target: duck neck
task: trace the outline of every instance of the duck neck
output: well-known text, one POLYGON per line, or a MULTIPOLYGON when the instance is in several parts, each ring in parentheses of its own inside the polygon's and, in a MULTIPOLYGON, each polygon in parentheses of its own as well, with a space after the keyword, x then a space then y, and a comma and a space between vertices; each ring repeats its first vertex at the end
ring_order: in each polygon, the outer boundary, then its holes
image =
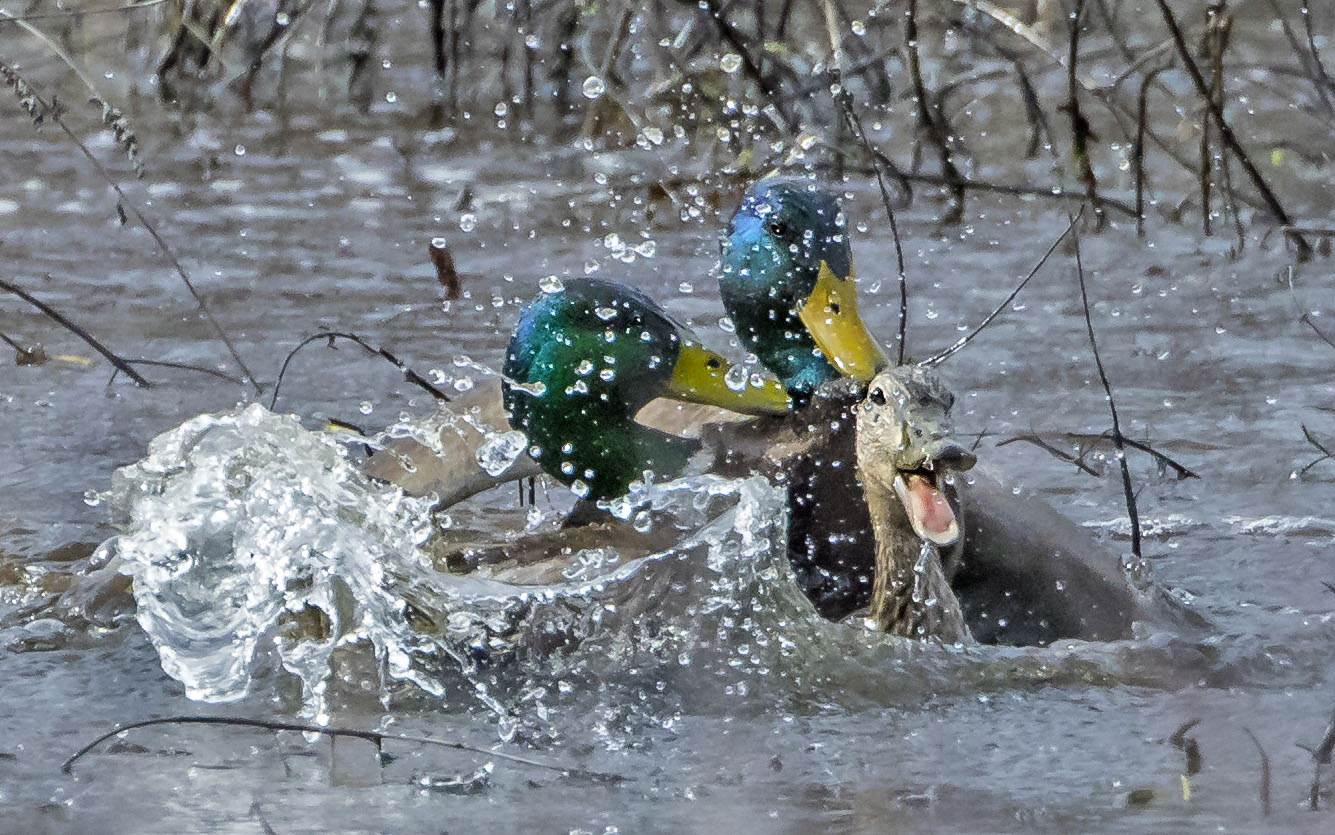
POLYGON ((972 638, 953 590, 945 574, 938 547, 922 540, 914 533, 898 496, 875 480, 865 479, 864 491, 876 541, 875 568, 870 615, 877 628, 886 632, 912 638, 937 637, 947 642, 972 642, 972 638))

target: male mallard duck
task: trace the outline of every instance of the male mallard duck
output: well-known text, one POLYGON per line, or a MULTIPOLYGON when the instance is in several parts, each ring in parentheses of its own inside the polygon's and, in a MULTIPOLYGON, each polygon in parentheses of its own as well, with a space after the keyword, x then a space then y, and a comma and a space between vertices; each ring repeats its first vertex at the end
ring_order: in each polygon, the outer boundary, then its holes
POLYGON ((799 401, 813 401, 805 420, 818 441, 809 453, 795 455, 789 464, 789 556, 800 586, 825 618, 840 619, 870 603, 874 535, 865 503, 848 499, 863 494, 854 467, 851 407, 857 400, 854 392, 827 390, 813 399, 815 391, 844 375, 864 382, 890 363, 859 317, 846 219, 835 197, 811 184, 777 180, 752 184, 729 223, 722 246, 719 284, 723 303, 740 339, 799 401))
POLYGON ((399 439, 365 463, 367 474, 397 484, 412 495, 435 494, 446 507, 495 485, 545 472, 591 501, 619 496, 648 469, 663 478, 678 474, 702 443, 692 436, 705 420, 726 419, 726 415, 785 415, 790 400, 776 381, 756 375, 741 379, 731 363, 703 346, 692 332, 638 290, 607 281, 581 278, 566 280, 559 289, 541 292, 523 311, 508 345, 500 383, 484 381, 453 399, 440 437, 399 439), (524 433, 529 454, 483 469, 476 453, 508 425, 524 433))
POLYGON ((674 320, 644 294, 622 285, 591 279, 567 280, 559 292, 544 292, 525 309, 510 340, 503 369, 502 393, 511 426, 527 435, 529 453, 547 473, 590 501, 618 497, 647 470, 664 479, 681 473, 691 456, 701 449, 701 442, 637 423, 636 414, 655 397, 666 397, 752 415, 784 414, 790 405, 784 390, 773 380, 741 377, 739 383, 730 382, 731 364, 718 354, 702 346, 689 329, 674 320))
POLYGON ((859 318, 850 246, 843 213, 833 195, 809 185, 785 181, 762 181, 749 188, 728 226, 722 245, 719 285, 723 302, 741 340, 791 392, 809 395, 823 384, 845 374, 865 381, 890 363, 859 318))
POLYGON ((741 340, 798 400, 810 398, 812 404, 802 421, 818 441, 791 461, 789 553, 799 584, 824 616, 837 620, 869 604, 881 628, 913 633, 917 620, 892 612, 898 604, 884 593, 894 574, 877 573, 878 543, 890 545, 890 519, 907 517, 920 542, 933 543, 931 524, 958 526, 963 535, 961 556, 944 564, 945 578, 952 581, 969 630, 983 642, 1033 644, 1069 637, 1106 640, 1130 637, 1132 622, 1150 617, 1182 623, 1192 621, 1160 591, 1132 589, 1115 558, 1103 551, 1089 533, 1036 500, 1020 500, 989 478, 975 473, 958 480, 959 495, 948 485, 937 485, 874 459, 886 449, 866 442, 858 425, 871 415, 885 417, 876 434, 910 443, 942 401, 940 384, 905 369, 890 369, 891 378, 876 377, 891 364, 859 317, 846 220, 835 198, 812 184, 769 179, 749 187, 722 241, 720 288, 723 302, 741 340), (903 408, 887 410, 875 397, 895 388, 908 398, 903 408), (858 392, 830 383, 842 374, 859 383, 858 392), (890 475, 890 481, 869 477, 877 471, 890 475), (870 392, 858 409, 856 402, 861 391, 870 392), (848 501, 863 494, 867 502, 848 501))

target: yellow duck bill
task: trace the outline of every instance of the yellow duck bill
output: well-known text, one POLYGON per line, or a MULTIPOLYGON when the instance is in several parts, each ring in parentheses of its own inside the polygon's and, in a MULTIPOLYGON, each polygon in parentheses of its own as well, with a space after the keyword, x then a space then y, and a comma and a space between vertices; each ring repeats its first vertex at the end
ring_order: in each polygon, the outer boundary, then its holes
POLYGON ((734 366, 717 353, 691 341, 684 341, 682 345, 668 385, 668 396, 675 399, 717 407, 748 415, 773 415, 786 413, 792 407, 789 397, 779 382, 771 377, 765 376, 758 385, 746 377, 740 386, 730 384, 727 378, 734 366))
POLYGON ((858 312, 856 287, 852 273, 843 277, 836 275, 826 262, 822 260, 815 289, 799 309, 798 315, 818 347, 832 365, 843 374, 863 382, 869 382, 878 373, 890 365, 889 359, 867 329, 858 312))

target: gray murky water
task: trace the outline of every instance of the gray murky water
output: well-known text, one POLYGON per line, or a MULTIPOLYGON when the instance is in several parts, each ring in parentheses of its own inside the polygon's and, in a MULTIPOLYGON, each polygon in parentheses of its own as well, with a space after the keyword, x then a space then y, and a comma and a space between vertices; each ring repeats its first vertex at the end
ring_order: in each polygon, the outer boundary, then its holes
MULTIPOLYGON (((525 701, 515 690, 550 672, 540 662, 495 684, 527 733, 499 749, 631 778, 608 786, 496 760, 491 780, 470 795, 421 790, 416 778, 471 773, 488 758, 398 745, 396 761, 377 771, 369 745, 208 728, 141 730, 62 775, 60 761, 113 723, 185 712, 290 719, 302 705, 293 677, 266 668, 242 700, 220 709, 190 701, 116 594, 105 612, 77 616, 48 604, 113 528, 84 494, 108 489, 113 471, 143 458, 149 439, 200 413, 228 410, 249 396, 245 388, 186 372, 147 368, 154 389, 107 381, 109 368, 54 359, 39 368, 0 364, 0 421, 11 439, 0 473, 0 802, 14 831, 244 832, 275 831, 747 831, 1325 831, 1330 812, 1306 812, 1311 758, 1294 744, 1318 741, 1332 705, 1335 519, 1329 501, 1333 461, 1293 477, 1314 455, 1299 427, 1334 438, 1332 351, 1297 320, 1309 310, 1323 322, 1335 312, 1331 261, 1295 264, 1290 252, 1252 237, 1240 259, 1191 228, 1154 223, 1144 241, 1118 218, 1110 231, 1084 240, 1095 325, 1127 429, 1202 474, 1181 482, 1133 459, 1154 575, 1214 621, 1215 634, 1195 642, 1158 635, 1120 645, 1023 651, 917 649, 821 621, 789 594, 737 584, 718 623, 689 613, 690 593, 668 597, 681 623, 717 625, 713 660, 689 665, 645 649, 576 656, 581 687, 525 701), (1186 802, 1179 790, 1182 755, 1166 738, 1192 717, 1205 763, 1186 802), (1258 756, 1242 728, 1253 731, 1271 758, 1273 813, 1260 816, 1258 756), (773 667, 751 661, 787 634, 802 648, 773 667), (1158 792, 1148 809, 1125 808, 1135 788, 1158 792)), ((628 172, 661 173, 663 157, 639 152, 595 153, 482 129, 434 134, 412 105, 382 103, 365 117, 338 108, 174 118, 150 106, 139 121, 151 174, 132 191, 185 262, 247 361, 267 385, 298 339, 324 328, 356 332, 417 367, 470 376, 462 357, 496 368, 512 322, 543 276, 594 273, 647 290, 719 348, 729 346, 712 271, 730 199, 686 222, 654 203, 628 172), (467 295, 446 307, 424 254, 429 239, 448 237, 467 295)), ((57 133, 0 118, 0 255, 6 277, 35 292, 125 355, 225 366, 227 359, 143 230, 117 223, 115 199, 57 133)), ((993 446, 1016 433, 1102 432, 1109 419, 1084 335, 1070 258, 1058 257, 979 342, 945 364, 963 434, 987 432, 978 453, 991 469, 1097 530, 1112 553, 1129 548, 1119 482, 1089 477, 1027 445, 993 446)), ((948 343, 998 303, 1066 224, 1064 210, 1045 201, 972 198, 962 227, 937 230, 930 200, 901 217, 911 288, 910 352, 923 355, 948 343)), ((332 722, 497 746, 505 723, 469 690, 476 682, 448 677, 445 697, 398 685, 385 709, 369 649, 341 655, 330 690, 332 722)), ((431 402, 382 362, 346 345, 298 354, 278 405, 314 428, 327 416, 375 426, 429 410, 431 402)), ((847 184, 865 314, 878 334, 894 331, 893 247, 871 183, 847 184)), ((0 331, 57 355, 90 356, 88 348, 10 296, 0 300, 0 331)), ((512 488, 479 499, 474 524, 493 531, 519 522, 512 488)), ((1309 218, 1329 212, 1329 197, 1312 181, 1299 208, 1309 218)))

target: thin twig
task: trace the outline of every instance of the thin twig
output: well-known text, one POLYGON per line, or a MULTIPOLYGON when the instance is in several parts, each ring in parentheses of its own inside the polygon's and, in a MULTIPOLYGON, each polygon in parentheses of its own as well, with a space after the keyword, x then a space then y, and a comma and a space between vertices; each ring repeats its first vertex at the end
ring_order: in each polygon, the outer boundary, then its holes
POLYGON ((1121 430, 1119 418, 1110 384, 1099 353, 1092 323, 1080 247, 1080 236, 1077 228, 1074 236, 1077 277, 1081 293, 1082 307, 1089 341, 1101 383, 1106 395, 1112 419, 1113 442, 1117 452, 1131 528, 1131 540, 1132 552, 1138 561, 1143 559, 1141 547, 1141 531, 1138 512, 1125 449, 1125 440, 1121 430))
POLYGON ((61 771, 70 775, 74 764, 106 740, 133 729, 162 725, 184 725, 188 724, 245 727, 276 731, 287 731, 366 740, 375 745, 379 751, 386 742, 393 741, 441 747, 473 753, 578 777, 613 783, 626 782, 629 778, 613 774, 563 766, 519 755, 491 750, 451 741, 419 736, 389 734, 376 731, 330 727, 301 723, 215 716, 172 716, 129 723, 102 734, 81 748, 62 764, 61 771))
POLYGON ((1261 763, 1261 769, 1259 793, 1263 817, 1270 814, 1271 775, 1269 758, 1258 739, 1249 728, 1245 727, 1241 730, 1250 738, 1260 757, 1261 763))
POLYGON ((1101 475, 1082 460, 1047 442, 1037 435, 1030 434, 1026 435, 1018 435, 996 443, 997 448, 1018 442, 1024 442, 1034 445, 1059 459, 1072 464, 1089 475, 1097 477, 1101 475))
POLYGON ((264 835, 278 835, 277 831, 270 825, 257 798, 253 801, 249 811, 250 815, 256 818, 261 826, 264 835))
POLYGON ((1321 457, 1309 463, 1299 471, 1299 475, 1304 475, 1315 466, 1325 460, 1335 458, 1335 454, 1319 441, 1318 441, 1305 424, 1301 424, 1301 429, 1306 440, 1314 447, 1322 453, 1321 457))
POLYGON ((1310 6, 1307 0, 1303 0, 1300 6, 1300 15, 1303 21, 1305 34, 1308 47, 1311 54, 1317 80, 1315 85, 1322 93, 1322 99, 1326 104, 1327 108, 1335 116, 1335 110, 1327 99, 1326 92, 1332 85, 1332 81, 1326 70, 1319 51, 1316 46, 1310 6))
POLYGON ((130 365, 142 365, 192 371, 210 375, 237 385, 245 385, 245 381, 241 378, 216 369, 205 366, 189 363, 141 358, 127 359, 124 361, 130 365))
POLYGON ((333 347, 335 338, 342 338, 353 342, 363 348, 368 352, 380 356, 398 368, 404 375, 407 381, 425 390, 440 402, 450 402, 449 396, 432 384, 386 349, 372 345, 355 334, 343 332, 325 331, 305 338, 289 352, 281 367, 270 402, 270 411, 275 408, 282 382, 289 364, 298 352, 308 344, 322 340, 328 340, 329 346, 333 347))
POLYGON ((786 107, 777 87, 772 79, 762 71, 748 48, 745 40, 725 16, 726 4, 721 4, 716 0, 681 0, 689 5, 694 5, 705 11, 714 23, 721 38, 737 54, 741 57, 746 74, 757 84, 764 95, 774 106, 789 133, 794 133, 798 124, 786 107))
POLYGON ((928 367, 935 366, 963 348, 997 317, 1004 309, 1010 305, 1027 284, 1044 265, 1059 245, 1071 231, 1075 223, 1083 216, 1083 205, 1080 210, 1063 231, 1053 242, 1048 249, 1026 276, 1014 289, 1003 302, 987 315, 975 329, 945 349, 918 364, 928 367))
POLYGON ((1076 180, 1084 186, 1088 202, 1092 205, 1096 220, 1096 229, 1103 230, 1106 220, 1098 192, 1097 181, 1089 151, 1089 140, 1097 140, 1086 117, 1081 109, 1078 92, 1080 88, 1077 77, 1081 23, 1086 0, 1076 0, 1075 8, 1071 15, 1067 68, 1068 74, 1068 95, 1066 104, 1061 108, 1067 111, 1071 122, 1072 154, 1076 169, 1076 180))
POLYGON ((895 214, 882 171, 883 158, 873 148, 853 107, 851 94, 840 83, 837 71, 833 75, 833 86, 837 86, 836 101, 842 112, 847 125, 871 156, 876 179, 891 229, 897 258, 897 272, 900 295, 900 304, 897 337, 898 341, 898 354, 897 365, 903 365, 905 359, 907 315, 907 285, 905 260, 895 214))
MULTIPOLYGON (((1087 196, 1083 193, 1065 189, 1058 186, 1049 187, 1017 184, 1000 183, 964 178, 957 183, 967 190, 1024 197, 1031 197, 1079 203, 1087 202, 1087 196)), ((937 174, 925 173, 903 172, 904 180, 935 185, 952 185, 947 179, 937 174)), ((1136 217, 1136 211, 1133 205, 1100 194, 1101 203, 1105 209, 1114 209, 1129 218, 1136 217)), ((873 173, 870 169, 865 173, 873 173)))
MULTIPOLYGON (((197 304, 197 309, 214 331, 257 394, 262 390, 256 378, 242 359, 234 344, 215 318, 184 267, 156 228, 129 198, 119 184, 68 125, 56 109, 30 88, 29 93, 45 117, 55 122, 80 151, 101 177, 116 193, 120 201, 118 205, 131 214, 142 227, 148 232, 167 262, 176 272, 197 304)), ((0 75, 19 77, 17 73, 5 63, 0 62, 0 75)))
POLYGON ((1198 744, 1188 733, 1202 721, 1200 718, 1194 718, 1179 726, 1169 740, 1170 744, 1183 751, 1186 759, 1184 771, 1184 775, 1188 777, 1200 773, 1202 766, 1202 760, 1198 744))
MULTIPOLYGON (((1241 144, 1227 120, 1221 107, 1209 93, 1208 84, 1191 55, 1180 27, 1166 0, 1155 0, 1173 39, 1179 56, 1199 95, 1205 102, 1206 106, 1230 152, 1236 157, 1271 212, 1282 225, 1291 226, 1292 220, 1241 144)), ((1300 260, 1308 260, 1312 254, 1312 248, 1301 235, 1294 237, 1300 260)))
POLYGON ((951 206, 939 221, 944 225, 958 223, 963 216, 965 191, 960 183, 963 178, 954 163, 949 145, 948 132, 940 122, 941 113, 934 114, 921 72, 917 24, 917 0, 909 0, 906 10, 904 34, 908 68, 916 102, 916 109, 919 123, 937 150, 941 172, 951 190, 951 206))
MULTIPOLYGON (((1159 466, 1171 468, 1179 480, 1201 477, 1197 473, 1163 453, 1142 442, 1123 437, 1123 441, 1129 447, 1150 455, 1159 466)), ((1072 433, 1061 433, 1061 437, 1071 440, 1094 445, 1101 441, 1112 439, 1111 431, 1100 434, 1072 433)), ((1049 449, 1050 443, 1041 439, 1035 434, 1015 436, 997 443, 997 447, 1020 441, 1032 443, 1052 452, 1055 447, 1049 449)), ((1059 457, 1074 463, 1078 460, 1065 453, 1053 452, 1059 457)), ((1092 475, 1099 475, 1094 470, 1081 466, 1092 475)), ((1095 447, 1092 446, 1082 454, 1086 454, 1095 447)))
MULTIPOLYGON (((1319 811, 1321 769, 1323 765, 1330 764, 1335 745, 1335 713, 1332 713, 1322 739, 1315 748, 1300 743, 1296 744, 1312 756, 1314 770, 1313 779, 1309 789, 1309 811, 1319 811)), ((1323 585, 1330 591, 1335 593, 1335 586, 1323 581, 1323 585)))
POLYGON ((1144 178, 1145 139, 1147 128, 1147 117, 1148 95, 1152 85, 1160 74, 1169 68, 1165 66, 1150 71, 1142 81, 1137 100, 1137 130, 1133 146, 1132 161, 1135 183, 1135 213, 1138 236, 1144 237, 1144 178))
POLYGON ((8 281, 0 279, 0 288, 18 296, 35 307, 49 318, 76 335, 91 347, 106 358, 116 369, 130 377, 138 386, 146 388, 153 386, 150 382, 135 371, 128 362, 106 347, 83 328, 75 324, 58 311, 28 293, 20 287, 8 281))
MULTIPOLYGON (((132 125, 120 109, 112 105, 99 91, 85 72, 60 45, 38 28, 0 8, 0 20, 9 20, 38 40, 74 73, 90 94, 90 103, 100 107, 102 122, 112 131, 117 145, 123 149, 133 168, 137 177, 142 178, 145 170, 139 156, 139 144, 137 135, 132 125)), ((17 71, 4 66, 4 74, 19 77, 17 71)))
POLYGON ((93 15, 114 14, 150 8, 172 1, 170 0, 143 0, 143 2, 138 2, 98 9, 80 8, 76 10, 35 14, 14 15, 9 13, 4 17, 0 17, 0 25, 9 22, 28 22, 51 19, 65 19, 93 15))
POLYGON ((1335 341, 1325 333, 1316 324, 1311 317, 1310 313, 1305 313, 1300 317, 1300 321, 1306 324, 1327 344, 1335 349, 1335 341))
POLYGON ((1330 80, 1326 73, 1315 45, 1310 19, 1310 10, 1307 3, 1303 2, 1300 7, 1300 15, 1304 20, 1310 53, 1304 50, 1283 12, 1277 0, 1269 0, 1269 4, 1285 36, 1303 68, 1303 73, 1312 84, 1319 100, 1330 117, 1335 118, 1335 108, 1332 104, 1329 90, 1330 80), (1316 66, 1312 67, 1309 63, 1309 59, 1315 59, 1316 66))
MULTIPOLYGON (((1200 479, 1199 475, 1177 461, 1142 442, 1129 438, 1123 437, 1123 442, 1130 447, 1150 455, 1159 465, 1168 467, 1173 470, 1179 480, 1191 478, 1200 479)), ((1097 437, 1104 439, 1111 440, 1111 431, 1106 431, 1097 437)))

